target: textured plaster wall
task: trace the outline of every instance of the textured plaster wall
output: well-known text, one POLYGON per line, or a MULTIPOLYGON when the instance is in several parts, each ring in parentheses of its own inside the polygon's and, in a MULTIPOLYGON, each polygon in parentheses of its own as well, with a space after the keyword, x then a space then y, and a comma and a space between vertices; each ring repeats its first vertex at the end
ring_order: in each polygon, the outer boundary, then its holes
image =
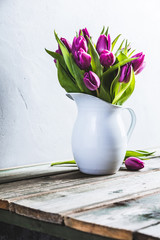
MULTIPOLYGON (((58 85, 56 69, 52 60, 44 51, 45 47, 52 50, 58 49, 53 34, 55 28, 59 35, 68 38, 71 42, 76 31, 81 27, 87 26, 95 42, 101 30, 103 25, 110 26, 110 32, 113 37, 120 33, 132 43, 132 47, 139 51, 143 50, 146 54, 146 58, 147 66, 143 73, 137 76, 136 89, 132 97, 124 104, 134 109, 137 116, 137 124, 128 147, 134 149, 160 145, 160 109, 159 105, 160 99, 159 59, 160 49, 159 38, 160 40, 160 31, 158 25, 160 21, 160 0, 136 0, 132 1, 124 0, 102 0, 96 1, 90 0, 86 1, 60 0, 0 0, 0 168, 35 163, 52 161, 64 159, 71 159, 72 155, 70 143, 72 127, 76 116, 76 108, 73 102, 65 97, 65 91, 58 85)), ((129 120, 129 115, 126 113, 124 117, 126 125, 129 120)))

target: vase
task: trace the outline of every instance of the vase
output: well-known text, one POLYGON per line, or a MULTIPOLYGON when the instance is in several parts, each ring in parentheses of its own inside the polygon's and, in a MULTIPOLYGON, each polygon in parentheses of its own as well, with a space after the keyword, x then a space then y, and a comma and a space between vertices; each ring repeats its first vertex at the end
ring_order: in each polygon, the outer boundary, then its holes
POLYGON ((104 101, 97 97, 90 95, 82 93, 70 93, 66 95, 71 99, 75 101, 78 109, 78 113, 77 118, 75 122, 72 134, 72 149, 74 158, 80 171, 86 174, 99 175, 104 175, 113 174, 117 172, 121 166, 123 162, 125 155, 128 141, 134 128, 136 122, 136 118, 134 112, 131 108, 125 108, 121 106, 114 105, 104 101), (127 133, 124 125, 121 114, 124 109, 127 109, 131 115, 131 122, 127 133))

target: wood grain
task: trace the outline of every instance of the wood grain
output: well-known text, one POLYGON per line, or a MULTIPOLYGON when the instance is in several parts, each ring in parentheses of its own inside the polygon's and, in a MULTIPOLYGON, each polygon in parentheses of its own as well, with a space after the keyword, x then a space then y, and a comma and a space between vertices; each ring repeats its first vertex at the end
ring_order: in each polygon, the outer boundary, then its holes
MULTIPOLYGON (((65 217, 65 225, 75 229, 100 235, 117 239, 128 240, 132 240, 134 232, 140 233, 149 237, 151 236, 160 238, 160 224, 140 230, 139 229, 155 224, 160 222, 160 192, 156 194, 151 195, 137 199, 120 202, 115 203, 108 207, 98 208, 87 211, 76 213, 70 215, 65 217)), ((136 237, 139 235, 137 233, 136 237)))
MULTIPOLYGON (((61 218, 70 212, 75 211, 82 211, 83 209, 94 208, 98 206, 103 206, 118 201, 122 198, 129 199, 133 197, 133 195, 144 194, 149 191, 156 192, 159 187, 160 171, 151 173, 140 175, 134 176, 134 182, 132 175, 125 178, 110 179, 109 181, 104 181, 91 184, 85 184, 77 186, 72 186, 65 189, 61 189, 60 191, 54 191, 50 193, 38 195, 19 200, 10 200, 10 205, 9 209, 21 215, 35 218, 35 212, 36 210, 38 220, 40 212, 46 212, 53 215, 61 218)), ((46 216, 42 214, 40 219, 44 221, 51 221, 46 216)), ((58 222, 53 221, 58 224, 60 220, 58 218, 58 222)))
MULTIPOLYGON (((131 174, 130 172, 123 171, 119 171, 116 175, 102 176, 96 177, 98 176, 91 176, 87 175, 75 170, 71 172, 55 175, 38 178, 30 179, 26 180, 22 180, 19 182, 16 181, 14 182, 0 184, 0 208, 7 209, 10 201, 27 198, 30 197, 42 195, 54 192, 60 191, 69 187, 75 187, 79 185, 92 184, 103 181, 110 181, 110 179, 120 178, 123 176, 127 177, 126 176, 131 174)), ((133 176, 141 173, 132 173, 133 176)))
MULTIPOLYGON (((66 167, 63 171, 64 172, 59 172, 61 167, 56 166, 52 168, 55 172, 52 174, 48 176, 39 177, 32 179, 22 180, 18 182, 16 181, 8 183, 1 183, 0 186, 0 199, 10 199, 22 197, 26 197, 27 195, 31 195, 50 192, 56 189, 60 189, 83 184, 87 184, 102 181, 109 181, 112 179, 122 178, 133 175, 132 176, 132 177, 148 173, 154 171, 156 171, 160 170, 160 160, 158 159, 153 159, 149 161, 146 161, 146 165, 145 168, 138 172, 134 172, 126 171, 123 166, 123 168, 114 175, 102 176, 94 176, 83 174, 78 171, 77 172, 77 168, 74 168, 74 170, 70 172, 70 168, 66 167), (16 191, 13 190, 16 188, 16 191)), ((34 166, 34 172, 36 172, 38 167, 34 166)), ((20 174, 23 174, 23 170, 22 173, 20 174)), ((12 172, 13 168, 11 171, 12 172)))
POLYGON ((9 183, 0 183, 0 208, 7 210, 19 216, 23 216, 28 218, 50 223, 61 225, 65 225, 70 228, 93 234, 100 236, 118 239, 129 240, 136 236, 136 240, 143 236, 144 240, 148 236, 152 239, 156 238, 156 233, 159 229, 160 217, 160 185, 159 181, 160 177, 160 158, 156 158, 145 162, 145 168, 140 171, 132 172, 127 171, 123 166, 117 174, 105 176, 93 176, 82 174, 74 167, 57 166, 52 168, 47 172, 50 167, 39 166, 36 170, 36 166, 29 168, 27 171, 22 168, 2 171, 0 171, 0 179, 9 183), (157 224, 157 230, 152 226, 157 224), (18 170, 18 177, 14 176, 18 170), (23 173, 26 179, 22 180, 23 173), (7 171, 10 172, 7 176, 7 171))
MULTIPOLYGON (((40 177, 38 178, 24 180, 7 183, 0 184, 0 208, 7 209, 8 209, 9 203, 9 202, 13 200, 26 198, 29 197, 38 196, 42 194, 46 194, 50 193, 71 187, 75 188, 76 186, 80 185, 93 184, 97 182, 109 181, 112 179, 125 178, 132 175, 132 177, 140 175, 145 174, 152 171, 157 171, 160 164, 158 160, 157 168, 155 168, 155 167, 157 160, 153 160, 147 162, 148 166, 145 167, 142 171, 136 172, 130 172, 123 169, 117 172, 118 173, 114 175, 102 176, 92 176, 83 174, 78 171, 74 168, 74 170, 70 172, 66 172, 62 173, 61 171, 58 175, 57 172, 59 172, 59 167, 52 167, 55 171, 54 175, 40 177)), ((35 173, 36 171, 36 165, 35 167, 35 173)), ((68 171, 68 168, 65 169, 68 171)))

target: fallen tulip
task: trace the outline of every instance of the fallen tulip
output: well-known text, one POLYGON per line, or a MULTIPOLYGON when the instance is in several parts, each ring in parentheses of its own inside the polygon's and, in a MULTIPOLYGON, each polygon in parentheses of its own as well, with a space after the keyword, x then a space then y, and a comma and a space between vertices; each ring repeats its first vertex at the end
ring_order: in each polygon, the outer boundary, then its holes
POLYGON ((143 161, 142 161, 138 158, 134 157, 130 157, 125 160, 125 165, 128 170, 130 170, 134 171, 139 170, 143 168, 144 168, 144 164, 143 161))

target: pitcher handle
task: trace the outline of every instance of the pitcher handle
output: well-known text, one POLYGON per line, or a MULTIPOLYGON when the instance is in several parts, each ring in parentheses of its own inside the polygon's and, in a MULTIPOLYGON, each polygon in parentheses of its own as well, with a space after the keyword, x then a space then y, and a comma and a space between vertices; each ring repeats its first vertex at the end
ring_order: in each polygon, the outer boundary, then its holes
POLYGON ((125 109, 128 110, 131 116, 131 123, 127 132, 127 137, 129 142, 129 140, 131 135, 134 129, 136 122, 136 116, 134 112, 131 108, 123 108, 125 111, 125 109))

